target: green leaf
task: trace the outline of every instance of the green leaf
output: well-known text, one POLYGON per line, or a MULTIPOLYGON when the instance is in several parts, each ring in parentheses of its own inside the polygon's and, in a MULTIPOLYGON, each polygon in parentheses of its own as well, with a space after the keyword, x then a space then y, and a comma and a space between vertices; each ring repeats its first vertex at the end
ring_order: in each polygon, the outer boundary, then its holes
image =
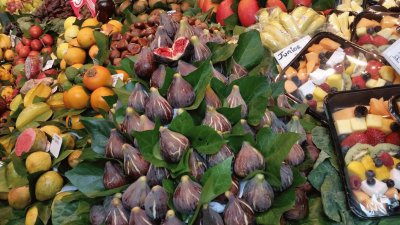
POLYGON ((9 190, 7 185, 6 176, 6 166, 1 166, 0 169, 0 193, 7 193, 9 190))
POLYGON ((346 202, 346 196, 342 190, 342 186, 341 181, 338 174, 336 173, 331 173, 326 176, 324 181, 321 187, 321 195, 325 214, 331 219, 337 222, 342 222, 343 211, 345 212, 347 211, 346 202))
POLYGON ((295 221, 291 222, 291 225, 317 225, 315 224, 322 225, 339 225, 339 223, 334 222, 328 218, 327 217, 324 213, 323 208, 321 197, 316 197, 312 196, 314 197, 309 198, 309 213, 306 218, 302 219, 303 220, 295 221))
POLYGON ((180 133, 184 135, 188 135, 195 125, 193 120, 189 113, 186 111, 183 112, 175 117, 170 124, 168 128, 173 131, 180 133))
POLYGON ((82 162, 76 167, 66 172, 65 175, 71 183, 75 186, 84 194, 89 197, 95 196, 96 192, 100 192, 105 190, 103 183, 104 165, 96 163, 82 162))
POLYGON ((39 215, 38 216, 43 223, 43 224, 47 224, 49 220, 51 217, 51 202, 49 201, 45 202, 39 202, 35 203, 36 208, 37 207, 39 215))
POLYGON ((104 119, 94 118, 85 117, 81 117, 80 120, 85 127, 88 132, 91 136, 91 146, 93 150, 94 151, 100 154, 104 154, 106 144, 110 135, 110 132, 114 127, 113 123, 104 119))
POLYGON ((99 31, 93 31, 96 42, 96 44, 99 48, 98 55, 97 53, 96 58, 97 60, 99 65, 103 65, 103 64, 109 57, 109 51, 110 53, 109 46, 109 37, 99 31))
POLYGON ((154 150, 156 149, 156 151, 160 152, 159 141, 159 128, 157 125, 154 130, 150 130, 141 132, 133 132, 133 135, 138 143, 139 147, 139 149, 144 158, 155 166, 158 167, 166 167, 167 163, 163 160, 161 158, 157 158, 154 154, 154 150))
POLYGON ((184 108, 187 110, 193 110, 198 108, 203 100, 207 86, 210 82, 213 77, 212 65, 211 65, 209 60, 207 60, 202 63, 196 70, 184 77, 185 80, 191 84, 193 88, 196 95, 196 98, 194 102, 191 106, 184 108))
POLYGON ((207 44, 210 49, 212 53, 211 60, 214 64, 219 62, 223 62, 226 61, 232 56, 235 49, 237 45, 235 44, 223 43, 225 44, 219 44, 212 42, 207 43, 207 44))
POLYGON ((228 145, 230 148, 234 153, 238 153, 241 148, 244 141, 246 141, 252 144, 253 146, 254 142, 254 139, 252 135, 247 133, 242 133, 244 134, 232 134, 224 135, 224 138, 228 141, 228 145))
POLYGON ((336 173, 335 169, 332 166, 329 162, 330 161, 326 160, 319 164, 319 166, 312 170, 309 174, 308 179, 310 183, 313 187, 319 191, 321 191, 321 187, 324 181, 326 176, 332 173, 336 173))
POLYGON ((166 96, 170 85, 173 79, 173 75, 175 74, 175 71, 168 67, 166 67, 166 72, 163 85, 159 90, 159 92, 162 96, 166 96))
POLYGON ((222 107, 217 109, 218 112, 222 114, 229 120, 231 124, 234 124, 240 121, 241 117, 241 106, 239 106, 234 108, 222 107))
POLYGON ((188 150, 187 150, 181 160, 176 164, 168 164, 167 167, 171 172, 172 178, 176 178, 186 173, 190 172, 189 163, 189 158, 193 151, 194 150, 190 149, 188 150))
POLYGON ((259 32, 255 30, 252 30, 245 33, 242 33, 239 37, 238 45, 235 50, 233 56, 236 62, 244 67, 248 70, 250 70, 261 62, 264 56, 264 50, 260 37, 259 32))
POLYGON ((319 126, 316 126, 312 131, 312 139, 317 148, 327 153, 330 157, 330 161, 335 169, 338 170, 339 168, 337 161, 337 157, 334 150, 333 145, 332 147, 330 136, 327 129, 319 126))
POLYGON ((79 200, 81 201, 68 202, 68 203, 61 201, 56 201, 53 203, 52 218, 52 224, 63 225, 83 225, 90 224, 90 220, 89 216, 90 210, 90 205, 87 201, 79 200))
POLYGON ((322 11, 324 10, 331 9, 335 8, 335 0, 316 0, 312 2, 312 8, 318 11, 322 11))
POLYGON ((199 153, 208 154, 213 154, 217 153, 225 142, 223 138, 213 129, 209 127, 204 125, 200 125, 192 128, 187 135, 191 143, 193 148, 197 150, 199 153))
POLYGON ((59 157, 54 160, 52 165, 53 167, 60 162, 65 159, 73 152, 75 151, 73 150, 66 150, 62 152, 59 156, 59 157))
POLYGON ((393 225, 397 223, 398 223, 398 222, 400 218, 400 217, 392 217, 388 218, 384 218, 380 221, 378 225, 393 225))
POLYGON ((128 103, 129 95, 130 97, 130 92, 122 88, 113 88, 114 93, 116 93, 118 97, 118 100, 124 104, 127 104, 128 103))

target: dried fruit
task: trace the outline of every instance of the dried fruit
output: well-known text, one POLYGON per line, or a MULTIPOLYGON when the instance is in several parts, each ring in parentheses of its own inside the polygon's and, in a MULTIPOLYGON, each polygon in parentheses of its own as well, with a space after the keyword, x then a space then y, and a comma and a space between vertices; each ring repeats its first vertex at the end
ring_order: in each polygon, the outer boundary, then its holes
POLYGON ((165 219, 161 225, 184 225, 184 223, 176 217, 175 212, 172 210, 168 210, 166 214, 166 215, 165 219))
POLYGON ((163 179, 167 179, 169 177, 169 173, 167 169, 160 167, 156 167, 152 165, 150 165, 150 167, 147 173, 146 177, 148 181, 148 185, 151 187, 155 186, 156 185, 162 185, 162 181, 163 179))
POLYGON ((105 225, 128 225, 128 214, 125 210, 121 203, 121 200, 118 198, 113 198, 111 202, 110 210, 107 212, 106 210, 107 216, 106 214, 105 225))
POLYGON ((255 218, 254 213, 250 206, 245 202, 242 200, 238 198, 230 192, 229 191, 225 193, 226 196, 229 200, 226 206, 224 213, 224 220, 225 224, 230 225, 241 225, 245 224, 247 225, 251 225, 255 224, 255 218))
POLYGON ((220 152, 211 155, 207 155, 207 162, 209 167, 212 167, 220 163, 226 159, 232 156, 234 156, 233 152, 232 152, 226 144, 224 144, 219 151, 220 152))
POLYGON ((123 186, 124 185, 127 183, 121 167, 117 164, 111 163, 113 162, 108 161, 107 163, 106 161, 105 168, 103 178, 103 183, 105 188, 108 189, 112 189, 123 186))
POLYGON ((208 85, 205 92, 205 100, 206 104, 208 107, 212 107, 216 109, 220 108, 222 105, 222 104, 219 98, 215 92, 213 90, 210 85, 208 85))
POLYGON ((276 191, 283 191, 285 190, 292 185, 293 181, 293 174, 292 170, 290 166, 284 163, 283 163, 280 169, 280 173, 281 185, 280 187, 275 187, 274 185, 273 190, 276 191))
POLYGON ((101 205, 95 205, 91 207, 90 212, 90 221, 92 225, 100 225, 104 223, 105 219, 105 215, 106 213, 104 207, 101 205))
POLYGON ((136 83, 134 88, 131 93, 128 100, 128 106, 133 108, 136 112, 140 113, 144 113, 145 109, 145 105, 149 97, 148 93, 146 91, 143 86, 143 85, 138 82, 139 83, 136 83))
POLYGON ((124 119, 124 120, 121 125, 121 130, 125 133, 132 134, 133 131, 137 131, 138 130, 139 122, 140 118, 138 113, 131 107, 127 107, 126 109, 126 113, 124 119))
POLYGON ((159 26, 157 29, 154 40, 152 42, 150 45, 151 49, 154 49, 162 47, 168 47, 172 46, 173 43, 166 30, 164 27, 165 26, 159 26))
POLYGON ((148 216, 144 210, 139 207, 135 206, 137 207, 132 208, 130 215, 129 221, 129 225, 150 225, 155 223, 153 222, 148 216))
POLYGON ((298 144, 294 144, 285 159, 285 161, 286 163, 293 166, 296 166, 300 164, 304 161, 305 157, 305 155, 304 151, 300 145, 298 144))
POLYGON ((197 68, 191 64, 188 63, 182 60, 179 60, 178 62, 177 69, 178 73, 179 73, 183 76, 185 76, 196 70, 197 68))
POLYGON ((153 72, 157 69, 157 65, 155 61, 151 50, 147 47, 143 47, 138 57, 138 60, 135 62, 134 67, 135 72, 140 78, 147 79, 147 80, 151 78, 153 72))
POLYGON ((208 204, 204 204, 206 205, 203 205, 201 213, 199 217, 197 218, 196 223, 196 224, 201 225, 224 225, 224 223, 222 217, 210 207, 209 208, 208 204))
POLYGON ((294 207, 290 210, 286 212, 285 211, 284 217, 289 220, 300 220, 306 217, 308 213, 308 201, 306 193, 302 190, 298 188, 296 188, 295 192, 296 196, 295 203, 294 207))
POLYGON ((196 178, 195 179, 195 180, 200 181, 203 175, 207 169, 207 166, 205 161, 201 155, 194 150, 190 155, 189 160, 189 166, 191 173, 192 177, 196 178))
POLYGON ((263 174, 258 174, 250 180, 249 181, 246 185, 243 191, 243 198, 252 208, 255 212, 264 212, 270 208, 274 199, 274 195, 272 187, 270 185, 265 179, 263 174))
POLYGON ((263 170, 265 169, 264 158, 261 153, 247 142, 243 142, 242 146, 239 152, 236 157, 234 164, 234 172, 240 177, 245 177, 255 170, 263 170))
POLYGON ((147 177, 143 176, 129 186, 122 195, 122 202, 125 208, 133 208, 137 206, 140 207, 144 207, 145 199, 150 190, 149 186, 147 184, 147 177))
POLYGON ((146 197, 144 206, 147 216, 154 220, 159 220, 161 219, 165 216, 168 209, 168 195, 164 188, 158 185, 153 187, 146 197))
POLYGON ((202 186, 194 181, 190 180, 189 176, 185 175, 181 177, 181 181, 175 190, 174 194, 173 195, 173 203, 177 211, 184 214, 189 214, 194 212, 199 200, 202 188, 202 186))
POLYGON ((174 74, 173 79, 170 86, 168 90, 167 99, 171 106, 175 108, 183 108, 191 105, 194 101, 196 96, 192 86, 184 79, 182 77, 179 73, 175 73, 177 74, 174 74))
POLYGON ((180 37, 175 40, 171 48, 165 47, 161 47, 154 49, 153 53, 156 60, 161 63, 171 64, 175 64, 176 61, 182 58, 185 58, 190 55, 192 48, 191 44, 190 46, 190 40, 185 37, 180 37))
POLYGON ((128 144, 123 144, 122 149, 124 156, 124 171, 127 177, 132 180, 137 180, 140 176, 145 176, 149 168, 149 162, 146 161, 142 155, 137 149, 132 146, 128 144))
POLYGON ((247 105, 240 93, 240 91, 239 86, 235 85, 233 85, 231 93, 229 95, 226 100, 230 108, 235 108, 239 106, 241 107, 241 115, 243 118, 247 116, 247 105))
POLYGON ((197 36, 192 36, 190 39, 191 42, 193 46, 194 51, 191 60, 193 62, 197 62, 202 61, 208 59, 211 55, 211 51, 208 47, 207 45, 202 43, 197 36))
POLYGON ((231 125, 228 119, 223 115, 217 112, 214 108, 210 107, 207 107, 207 109, 205 117, 202 122, 203 125, 206 125, 212 128, 217 131, 223 132, 227 132, 231 130, 231 125))
POLYGON ((126 142, 124 138, 116 129, 112 129, 110 133, 110 138, 109 138, 105 148, 105 152, 107 157, 117 158, 119 159, 123 159, 122 145, 126 142))
POLYGON ((166 99, 161 96, 156 88, 152 87, 151 89, 150 87, 150 94, 149 99, 145 106, 145 113, 152 121, 156 121, 157 118, 159 118, 161 123, 163 124, 167 124, 172 120, 173 114, 173 110, 171 106, 166 99))
POLYGON ((160 127, 160 148, 162 157, 167 161, 173 163, 179 162, 189 147, 189 140, 183 135, 179 133, 172 131, 165 127, 160 127))
POLYGON ((150 86, 153 87, 158 88, 162 88, 165 80, 166 72, 165 66, 161 64, 153 73, 150 80, 150 86))

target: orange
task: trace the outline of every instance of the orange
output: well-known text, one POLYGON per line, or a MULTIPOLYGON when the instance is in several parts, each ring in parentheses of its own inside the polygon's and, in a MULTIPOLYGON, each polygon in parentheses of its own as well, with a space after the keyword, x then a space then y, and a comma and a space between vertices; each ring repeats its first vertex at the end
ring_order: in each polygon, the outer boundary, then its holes
POLYGON ((109 105, 107 103, 104 99, 103 97, 106 96, 110 96, 114 95, 114 93, 110 88, 104 87, 100 87, 93 92, 90 98, 90 103, 92 107, 95 111, 100 111, 98 110, 102 109, 105 111, 109 111, 110 109, 109 105))
POLYGON ((85 87, 92 91, 93 91, 98 88, 106 86, 111 86, 112 82, 111 74, 108 69, 102 66, 95 65, 87 71, 86 72, 83 77, 83 83, 85 87))
POLYGON ((89 51, 89 55, 92 59, 96 58, 96 57, 98 53, 99 49, 97 45, 94 45, 90 47, 89 51))
POLYGON ((77 42, 79 45, 79 47, 81 47, 85 49, 89 49, 90 47, 96 43, 96 41, 94 35, 94 31, 92 28, 86 27, 84 28, 82 28, 78 33, 77 38, 77 42))
POLYGON ((80 117, 77 115, 73 116, 67 116, 66 119, 66 127, 69 128, 76 130, 83 129, 84 127, 84 126, 80 121, 80 117))
POLYGON ((83 109, 87 107, 89 99, 89 95, 86 93, 85 89, 81 86, 76 85, 69 89, 68 91, 64 92, 63 101, 64 99, 64 104, 67 108, 78 109, 83 109))
POLYGON ((123 81, 126 82, 128 80, 129 76, 129 75, 126 71, 122 70, 116 70, 116 74, 123 74, 123 81))

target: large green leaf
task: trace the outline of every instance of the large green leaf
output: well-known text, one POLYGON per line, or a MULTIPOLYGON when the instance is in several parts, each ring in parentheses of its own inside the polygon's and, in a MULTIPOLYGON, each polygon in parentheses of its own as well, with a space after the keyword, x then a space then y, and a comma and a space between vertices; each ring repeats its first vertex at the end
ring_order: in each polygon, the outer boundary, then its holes
POLYGON ((91 136, 91 144, 93 151, 94 151, 100 154, 104 154, 107 141, 110 135, 110 131, 114 128, 114 124, 108 120, 96 118, 82 117, 81 116, 81 121, 82 123, 88 131, 88 132, 91 136))
POLYGON ((199 152, 205 154, 213 154, 217 153, 225 142, 221 136, 213 129, 209 127, 204 125, 200 125, 192 128, 187 135, 191 143, 192 147, 198 151, 199 152))
POLYGON ((85 225, 90 224, 90 215, 89 217, 90 209, 90 204, 85 201, 82 200, 78 201, 70 202, 56 201, 53 203, 52 212, 52 224, 57 225, 85 225))
POLYGON ((233 57, 237 63, 244 67, 248 70, 250 70, 261 62, 264 56, 264 48, 261 41, 259 32, 255 30, 252 30, 241 34, 239 37, 238 45, 233 53, 233 57))
POLYGON ((184 77, 185 80, 189 82, 192 86, 196 95, 196 97, 194 103, 190 106, 185 109, 189 110, 193 110, 198 108, 203 100, 207 86, 211 81, 213 77, 213 73, 212 66, 209 60, 207 60, 202 63, 196 70, 184 77))
POLYGON ((103 184, 104 164, 86 162, 82 162, 76 167, 66 172, 65 175, 71 183, 75 186, 84 194, 89 197, 94 196, 99 192, 106 190, 103 184))
POLYGON ((99 48, 98 55, 97 53, 96 58, 97 60, 99 65, 103 65, 103 64, 107 58, 108 60, 110 51, 109 48, 109 37, 99 31, 93 31, 96 42, 96 44, 99 48))
POLYGON ((211 60, 214 64, 219 62, 223 62, 227 60, 228 60, 229 57, 231 57, 237 45, 235 44, 223 43, 225 44, 219 44, 212 42, 207 43, 208 46, 212 52, 211 60))

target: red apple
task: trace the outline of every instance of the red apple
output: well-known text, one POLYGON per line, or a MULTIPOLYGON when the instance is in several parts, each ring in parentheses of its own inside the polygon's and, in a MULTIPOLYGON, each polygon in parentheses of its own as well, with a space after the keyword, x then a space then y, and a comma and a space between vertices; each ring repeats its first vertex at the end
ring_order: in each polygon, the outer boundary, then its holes
POLYGON ((53 41, 54 41, 52 36, 48 34, 45 34, 41 39, 43 43, 47 46, 51 46, 53 45, 53 41))
POLYGON ((30 27, 29 32, 30 36, 34 39, 36 39, 40 37, 43 33, 43 29, 39 26, 38 25, 34 25, 30 27))
POLYGON ((302 5, 307 7, 311 7, 312 3, 312 0, 293 0, 293 3, 296 5, 302 5))
POLYGON ((15 47, 15 51, 19 54, 20 49, 25 46, 24 45, 22 42, 18 42, 15 47))
POLYGON ((48 47, 44 47, 41 51, 41 53, 48 54, 50 55, 52 52, 52 47, 50 46, 46 46, 48 47))
POLYGON ((234 13, 231 7, 233 2, 233 0, 225 0, 221 2, 217 10, 216 14, 216 18, 217 22, 224 26, 224 19, 228 18, 230 16, 234 13))
POLYGON ((32 39, 31 46, 32 50, 39 51, 43 48, 43 46, 42 42, 38 39, 34 39, 33 41, 32 39))
POLYGON ((28 56, 38 56, 39 54, 39 52, 37 51, 31 51, 28 56))
POLYGON ((216 13, 218 8, 218 6, 219 4, 211 2, 213 1, 211 0, 204 0, 203 3, 202 8, 202 12, 206 12, 212 8, 213 8, 213 12, 216 13))
POLYGON ((28 38, 24 37, 22 37, 22 43, 27 46, 30 46, 32 40, 28 38))
POLYGON ((26 58, 29 54, 31 51, 30 47, 28 46, 23 46, 18 52, 19 57, 24 58, 26 58))
POLYGON ((287 12, 287 10, 285 4, 280 0, 267 0, 266 7, 267 8, 280 7, 283 12, 287 12))
POLYGON ((238 16, 240 21, 243 26, 247 27, 252 25, 256 22, 256 18, 255 16, 256 14, 259 10, 259 8, 257 0, 241 0, 238 5, 238 16))

